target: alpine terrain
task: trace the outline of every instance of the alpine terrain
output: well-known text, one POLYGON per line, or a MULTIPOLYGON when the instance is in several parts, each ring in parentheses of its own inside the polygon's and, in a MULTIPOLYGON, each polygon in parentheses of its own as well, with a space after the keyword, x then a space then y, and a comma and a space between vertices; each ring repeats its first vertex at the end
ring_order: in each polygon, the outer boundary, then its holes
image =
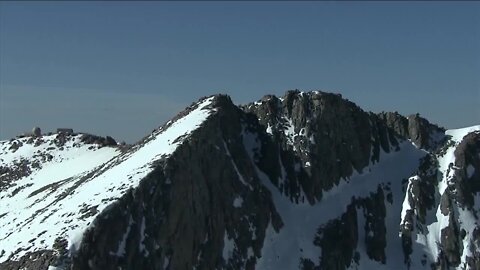
POLYGON ((259 270, 296 269, 446 269, 480 269, 480 125, 461 129, 446 130, 417 115, 405 116, 390 112, 374 113, 365 111, 338 94, 294 90, 281 97, 269 95, 254 103, 236 106, 226 94, 202 98, 134 145, 117 144, 115 140, 82 133, 64 132, 23 136, 0 142, 0 270, 123 269, 255 269, 259 270))

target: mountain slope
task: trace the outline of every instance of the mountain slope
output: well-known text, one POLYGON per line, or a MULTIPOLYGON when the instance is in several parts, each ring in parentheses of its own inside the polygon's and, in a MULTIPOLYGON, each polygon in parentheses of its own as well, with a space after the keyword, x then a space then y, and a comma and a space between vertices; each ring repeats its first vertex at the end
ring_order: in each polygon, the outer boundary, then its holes
MULTIPOLYGON (((32 172, 12 181, 5 181, 2 174, 2 180, 11 186, 2 191, 0 211, 2 232, 6 235, 1 238, 1 259, 14 260, 29 252, 52 249, 56 243, 67 241, 66 248, 71 251, 78 249, 84 231, 101 211, 127 192, 129 188, 134 187, 152 170, 151 166, 156 161, 172 153, 188 133, 208 117, 210 110, 205 108, 212 99, 206 99, 187 115, 168 125, 168 129, 160 129, 148 137, 141 143, 122 153, 114 147, 105 147, 100 149, 81 142, 81 135, 73 136, 53 135, 41 138, 25 138, 9 142, 3 142, 2 166, 8 168, 7 177, 15 166, 27 157, 34 157, 27 162, 32 163, 32 172), (60 137, 68 141, 58 149, 52 146, 60 137), (8 145, 16 145, 23 144, 15 151, 8 149, 8 145), (54 156, 44 160, 43 155, 54 156), (26 142, 33 139, 33 143, 27 144, 26 142)), ((118 254, 123 252, 120 247, 118 254)))
POLYGON ((339 95, 320 92, 288 91, 284 97, 266 96, 260 101, 236 107, 227 96, 219 95, 200 100, 132 147, 106 146, 82 142, 81 135, 67 137, 62 149, 48 149, 49 143, 64 137, 57 135, 1 142, 0 151, 0 238, 0 269, 46 269, 50 267, 78 269, 409 269, 454 268, 477 269, 480 265, 477 193, 480 189, 480 126, 446 131, 415 115, 404 117, 396 113, 368 113, 339 95))

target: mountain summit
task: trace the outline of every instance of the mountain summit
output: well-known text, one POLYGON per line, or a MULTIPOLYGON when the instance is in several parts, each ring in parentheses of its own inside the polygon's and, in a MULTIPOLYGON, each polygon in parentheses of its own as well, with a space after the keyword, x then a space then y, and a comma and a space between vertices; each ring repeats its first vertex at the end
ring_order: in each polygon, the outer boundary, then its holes
POLYGON ((253 103, 236 106, 226 94, 202 98, 134 145, 126 146, 88 134, 70 134, 34 135, 0 142, 0 269, 54 270, 67 269, 344 269, 480 269, 480 229, 478 212, 480 208, 480 125, 457 130, 446 130, 417 115, 405 116, 389 112, 378 113, 366 112, 340 95, 316 91, 312 92, 289 91, 282 97, 268 95, 253 103))

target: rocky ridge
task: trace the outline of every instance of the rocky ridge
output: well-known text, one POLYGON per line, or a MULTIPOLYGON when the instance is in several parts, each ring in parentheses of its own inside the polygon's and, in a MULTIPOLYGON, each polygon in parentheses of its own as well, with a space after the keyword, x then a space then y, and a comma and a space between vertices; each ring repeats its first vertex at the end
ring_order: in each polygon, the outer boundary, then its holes
MULTIPOLYGON (((467 130, 447 131, 416 115, 405 117, 397 113, 373 113, 365 111, 336 93, 289 91, 281 98, 269 95, 257 102, 241 106, 234 105, 228 96, 218 95, 200 100, 132 147, 121 151, 105 144, 104 149, 112 149, 108 156, 82 171, 52 177, 48 181, 40 176, 47 166, 40 167, 37 172, 18 176, 14 183, 25 188, 14 194, 11 180, 0 179, 0 184, 6 187, 0 194, 0 202, 13 203, 6 198, 42 196, 43 200, 50 198, 50 204, 44 205, 37 199, 29 202, 25 209, 39 207, 31 216, 12 221, 13 213, 0 211, 0 231, 8 236, 0 239, 0 269, 7 269, 148 269, 393 269, 452 269, 456 268, 479 269, 479 235, 476 199, 480 149, 479 126, 467 130), (8 229, 19 225, 35 227, 37 234, 46 216, 60 223, 71 224, 56 231, 51 229, 41 235, 20 233, 8 229), (80 195, 91 190, 97 194, 92 200, 80 195), (73 203, 77 211, 65 208, 73 203), (3 243, 9 243, 7 252, 3 243)), ((21 159, 9 157, 3 166, 10 168, 21 159)), ((9 168, 0 177, 12 177, 9 168)), ((65 168, 65 163, 58 161, 58 168, 65 168)))

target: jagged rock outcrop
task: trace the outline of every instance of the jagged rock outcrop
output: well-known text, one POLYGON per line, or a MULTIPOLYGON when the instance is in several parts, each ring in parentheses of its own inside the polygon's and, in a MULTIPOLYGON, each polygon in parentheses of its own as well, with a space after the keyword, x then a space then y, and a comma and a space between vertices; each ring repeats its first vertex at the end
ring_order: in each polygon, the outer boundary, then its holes
POLYGON ((445 129, 432 124, 427 120, 418 114, 410 115, 405 117, 396 112, 382 112, 377 116, 384 121, 388 129, 388 136, 390 140, 396 144, 396 137, 399 136, 404 139, 409 139, 418 147, 430 150, 435 150, 436 147, 440 146, 444 139, 444 135, 445 129))
POLYGON ((460 205, 472 209, 475 205, 474 198, 477 193, 480 192, 480 157, 478 154, 480 151, 480 132, 472 133, 465 136, 455 150, 454 154, 455 156, 455 163, 453 169, 454 171, 456 198, 460 205))
POLYGON ((306 193, 306 199, 311 203, 321 200, 322 192, 331 188, 339 183, 340 179, 350 176, 354 170, 361 173, 370 162, 379 160, 380 149, 386 152, 390 152, 392 148, 398 150, 399 142, 406 139, 412 139, 420 148, 433 146, 429 134, 434 133, 441 138, 444 130, 432 124, 417 115, 408 119, 396 113, 382 113, 378 115, 365 112, 352 102, 343 99, 341 95, 321 92, 313 92, 305 93, 298 91, 288 91, 282 99, 269 95, 265 96, 261 102, 253 103, 243 106, 244 110, 255 114, 267 132, 271 134, 274 145, 279 145, 278 149, 272 149, 268 152, 277 151, 283 164, 295 166, 283 166, 290 179, 283 187, 285 193, 295 201, 305 199, 299 197, 299 190, 303 189, 306 193))
MULTIPOLYGON (((113 138, 109 136, 103 137, 98 136, 89 134, 82 134, 81 141, 88 144, 96 144, 102 146, 115 146, 118 144, 117 143, 113 138)), ((65 134, 60 132, 58 136, 65 134)))
POLYGON ((354 170, 361 171, 370 162, 371 130, 368 114, 362 111, 353 103, 343 100, 340 95, 321 93, 301 93, 297 91, 288 91, 283 100, 268 96, 264 98, 265 102, 258 105, 252 104, 245 106, 246 110, 256 114, 260 122, 268 132, 272 134, 274 145, 279 145, 279 155, 289 180, 284 184, 284 192, 296 201, 306 199, 311 203, 321 199, 323 190, 328 190, 342 178, 350 176, 354 170), (305 191, 306 198, 299 198, 301 188, 305 191))

